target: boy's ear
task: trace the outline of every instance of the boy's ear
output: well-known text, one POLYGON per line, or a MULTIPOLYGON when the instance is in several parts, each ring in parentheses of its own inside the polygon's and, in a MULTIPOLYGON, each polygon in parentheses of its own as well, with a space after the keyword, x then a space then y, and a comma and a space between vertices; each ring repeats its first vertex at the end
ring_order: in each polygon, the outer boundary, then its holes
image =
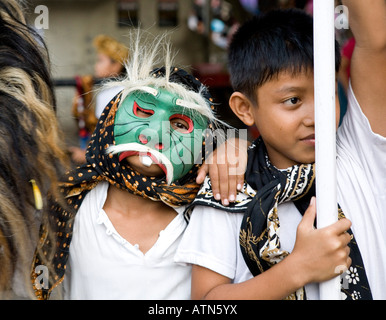
POLYGON ((252 110, 254 107, 253 103, 243 94, 239 92, 234 92, 231 96, 229 100, 229 103, 230 107, 235 114, 242 122, 248 126, 252 126, 255 122, 252 110))

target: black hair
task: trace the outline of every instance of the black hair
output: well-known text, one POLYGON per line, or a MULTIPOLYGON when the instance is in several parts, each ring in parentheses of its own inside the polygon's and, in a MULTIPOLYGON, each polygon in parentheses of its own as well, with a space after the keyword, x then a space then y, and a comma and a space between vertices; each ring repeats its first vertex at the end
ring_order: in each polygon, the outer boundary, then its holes
MULTIPOLYGON (((228 56, 229 70, 231 78, 231 82, 234 90, 244 93, 251 101, 256 102, 256 89, 283 71, 289 71, 295 74, 309 70, 313 71, 313 19, 310 15, 299 9, 291 9, 287 10, 274 10, 267 13, 254 17, 241 26, 234 35, 229 48, 228 56)), ((339 45, 335 40, 336 46, 336 55, 335 68, 338 72, 340 64, 340 52, 339 45)))
MULTIPOLYGON (((208 102, 208 104, 211 104, 212 97, 210 93, 206 87, 195 77, 184 70, 176 67, 171 67, 171 70, 169 78, 170 82, 178 83, 184 86, 188 89, 201 94, 208 102)), ((154 69, 151 73, 155 76, 165 76, 166 72, 165 67, 163 67, 154 69)))

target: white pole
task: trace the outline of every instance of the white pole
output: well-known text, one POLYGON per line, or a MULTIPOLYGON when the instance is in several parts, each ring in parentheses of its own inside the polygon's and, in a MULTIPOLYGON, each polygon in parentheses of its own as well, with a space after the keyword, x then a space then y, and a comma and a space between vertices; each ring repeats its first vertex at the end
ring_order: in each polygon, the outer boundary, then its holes
MULTIPOLYGON (((320 228, 327 226, 337 221, 336 172, 336 143, 335 112, 335 50, 334 9, 334 0, 313 0, 314 12, 314 75, 315 97, 315 133, 316 143, 315 147, 316 157, 316 188, 317 210, 317 226, 320 228)), ((320 284, 320 299, 325 300, 340 300, 340 281, 339 276, 320 284)))

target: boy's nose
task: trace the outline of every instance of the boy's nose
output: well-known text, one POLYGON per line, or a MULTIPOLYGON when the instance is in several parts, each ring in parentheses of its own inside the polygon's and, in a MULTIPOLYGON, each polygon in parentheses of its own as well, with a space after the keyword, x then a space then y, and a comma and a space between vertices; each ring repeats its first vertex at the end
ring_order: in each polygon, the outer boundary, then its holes
POLYGON ((314 106, 312 105, 308 105, 306 111, 305 110, 306 114, 304 116, 303 121, 304 125, 308 127, 316 125, 315 124, 315 119, 314 106))
POLYGON ((314 126, 315 124, 314 117, 310 117, 312 116, 305 118, 303 121, 304 125, 308 127, 314 126))

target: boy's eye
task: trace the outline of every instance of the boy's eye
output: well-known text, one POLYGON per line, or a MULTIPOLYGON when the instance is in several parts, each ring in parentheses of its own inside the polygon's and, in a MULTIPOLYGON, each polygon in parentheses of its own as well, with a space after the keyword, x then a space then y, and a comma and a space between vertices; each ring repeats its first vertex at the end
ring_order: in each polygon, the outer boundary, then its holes
POLYGON ((289 105, 290 106, 298 104, 300 101, 301 100, 297 97, 292 97, 292 98, 285 100, 284 103, 285 105, 289 105))
POLYGON ((140 118, 147 118, 154 114, 154 111, 150 109, 146 109, 142 108, 138 105, 136 101, 134 101, 133 110, 134 115, 140 118))
POLYGON ((193 128, 193 122, 190 118, 185 115, 177 114, 174 115, 169 118, 169 119, 171 126, 174 130, 179 132, 182 133, 188 133, 192 132, 193 128))
POLYGON ((172 126, 174 130, 185 132, 187 131, 189 127, 187 123, 183 120, 179 119, 174 119, 176 120, 171 121, 172 126))

